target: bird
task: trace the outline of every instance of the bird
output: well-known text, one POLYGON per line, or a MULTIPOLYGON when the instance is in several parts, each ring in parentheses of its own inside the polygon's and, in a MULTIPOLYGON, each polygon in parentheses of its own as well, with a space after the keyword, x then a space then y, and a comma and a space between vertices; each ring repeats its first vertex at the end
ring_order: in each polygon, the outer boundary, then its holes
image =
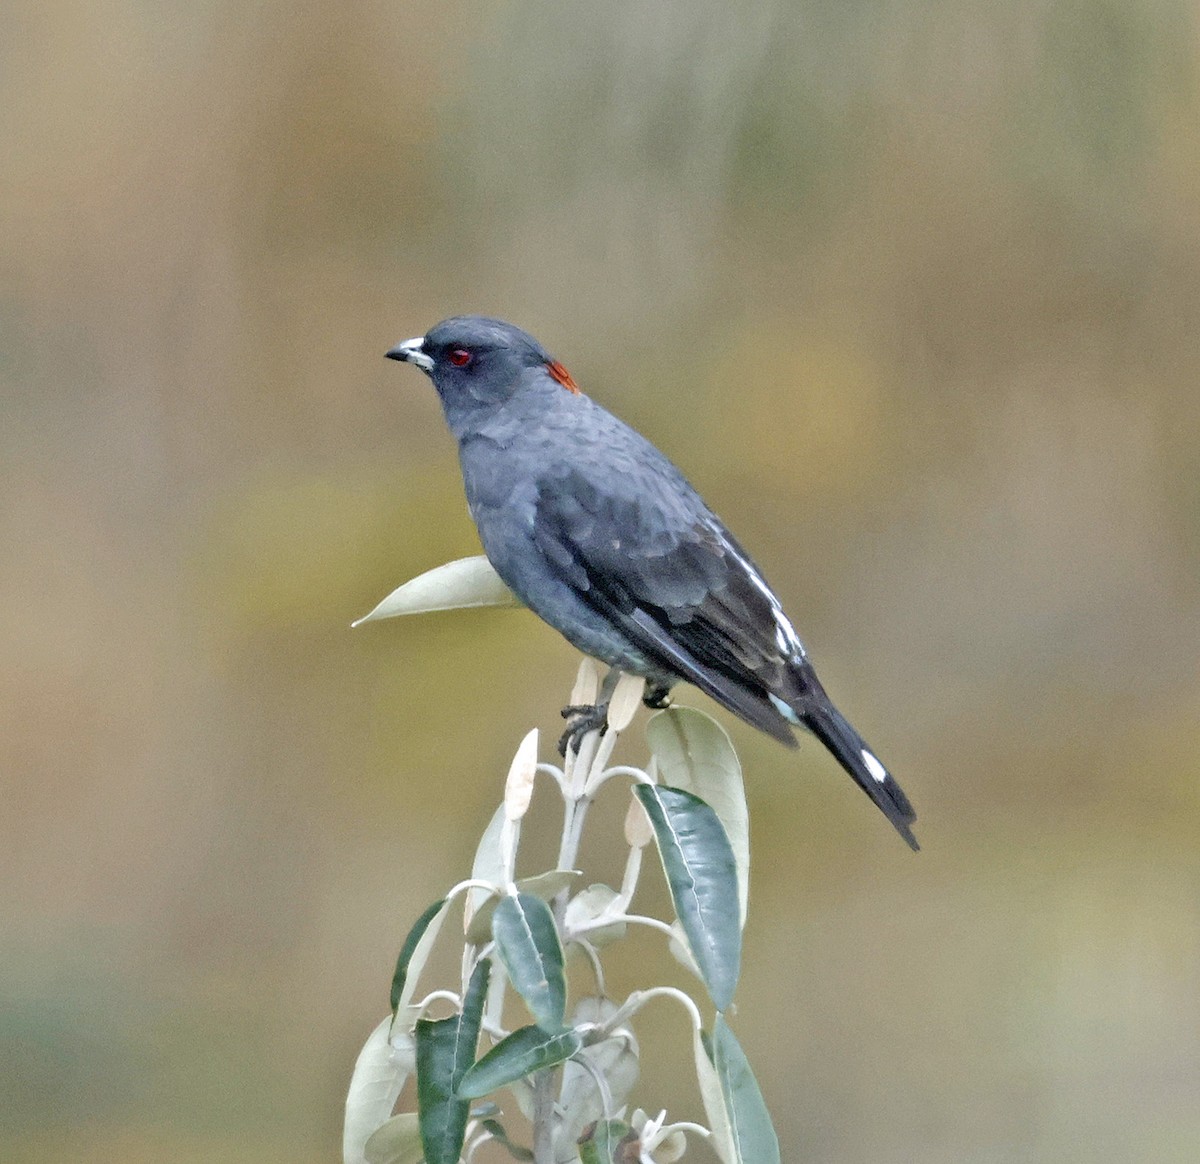
POLYGON ((672 686, 685 680, 747 723, 792 748, 798 745, 792 728, 805 728, 822 743, 914 851, 920 848, 911 828, 917 816, 898 782, 829 698, 781 602, 754 561, 674 464, 648 440, 582 392, 566 369, 531 335, 508 322, 477 315, 458 315, 390 348, 386 357, 412 364, 430 376, 457 446, 467 502, 487 559, 515 596, 583 653, 646 680, 646 704, 667 707, 672 686))

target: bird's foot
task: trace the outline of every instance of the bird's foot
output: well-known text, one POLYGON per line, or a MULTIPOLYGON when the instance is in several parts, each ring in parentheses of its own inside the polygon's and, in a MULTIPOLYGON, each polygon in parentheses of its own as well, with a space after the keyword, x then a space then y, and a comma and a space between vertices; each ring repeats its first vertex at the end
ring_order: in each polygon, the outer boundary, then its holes
POLYGON ((558 743, 559 754, 565 758, 569 748, 577 754, 583 738, 590 732, 598 730, 603 734, 607 727, 607 718, 608 702, 598 704, 570 705, 561 709, 561 715, 569 722, 558 743))
POLYGON ((670 687, 665 685, 655 685, 648 682, 642 701, 647 708, 654 710, 663 710, 669 708, 673 702, 670 696, 670 687))

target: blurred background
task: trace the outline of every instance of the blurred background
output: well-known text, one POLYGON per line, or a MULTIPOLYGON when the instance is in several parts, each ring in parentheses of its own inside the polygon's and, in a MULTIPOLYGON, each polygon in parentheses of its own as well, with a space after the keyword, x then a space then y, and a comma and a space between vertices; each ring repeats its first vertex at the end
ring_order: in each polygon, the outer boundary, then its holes
MULTIPOLYGON (((0 378, 0 596, 0 1155, 4 1160, 318 1162, 339 1158, 341 1106, 358 1046, 385 1011, 396 950, 419 911, 465 873, 517 743, 532 725, 555 734, 578 659, 527 612, 473 612, 348 627, 396 584, 447 559, 477 552, 450 439, 427 380, 382 358, 388 346, 462 310, 499 314, 534 331, 587 391, 664 447, 751 549, 782 595, 830 689, 912 795, 925 852, 914 857, 816 744, 792 755, 721 714, 746 765, 756 863, 737 1031, 757 1070, 790 1161, 1193 1161, 1200 1151, 1200 152, 1196 10, 1181 0, 966 0, 932 5, 624 0, 615 4, 400 2, 14 2, 0 49, 0 378)), ((667 1006, 647 1014, 642 1106, 697 1116, 680 1017, 667 1006)), ((617 990, 680 974, 651 934, 613 972, 617 990)), ((602 877, 614 853, 599 840, 584 856, 602 877)), ((645 761, 636 728, 620 756, 645 761)))

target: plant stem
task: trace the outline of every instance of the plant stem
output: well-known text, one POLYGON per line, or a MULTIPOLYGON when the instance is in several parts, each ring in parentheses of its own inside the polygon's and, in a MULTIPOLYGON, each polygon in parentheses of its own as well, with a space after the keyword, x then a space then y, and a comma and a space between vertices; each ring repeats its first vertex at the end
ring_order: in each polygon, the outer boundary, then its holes
POLYGON ((553 1119, 555 1078, 557 1071, 547 1069, 537 1073, 533 1079, 533 1148, 535 1164, 554 1164, 553 1137, 553 1119))
MULTIPOLYGON (((563 829, 556 868, 560 870, 573 870, 576 861, 584 823, 590 803, 586 790, 589 776, 592 770, 599 741, 599 732, 591 732, 581 741, 578 753, 568 753, 562 790, 564 805, 563 829)), ((565 889, 555 896, 552 905, 556 921, 560 928, 570 889, 565 889)))
MULTIPOLYGON (((609 730, 604 736, 598 731, 589 732, 579 743, 577 751, 567 753, 561 779, 556 775, 564 802, 563 830, 557 864, 558 870, 569 870, 575 867, 585 822, 594 792, 600 783, 594 779, 605 769, 620 733, 609 730)), ((559 1068, 545 1069, 533 1076, 533 1142, 534 1164, 554 1164, 554 1110, 560 1072, 559 1068)), ((553 898, 552 908, 557 928, 562 935, 563 920, 570 890, 565 888, 553 898)), ((606 705, 621 674, 613 668, 604 680, 598 700, 606 705)), ((594 951, 588 950, 601 985, 602 975, 594 951)))

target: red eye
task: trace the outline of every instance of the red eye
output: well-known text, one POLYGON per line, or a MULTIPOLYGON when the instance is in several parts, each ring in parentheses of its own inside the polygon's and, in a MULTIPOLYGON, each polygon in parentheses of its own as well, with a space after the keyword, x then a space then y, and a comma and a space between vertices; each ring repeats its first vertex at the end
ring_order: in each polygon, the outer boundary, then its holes
POLYGON ((468 364, 472 360, 472 355, 468 350, 461 348, 455 348, 449 354, 449 360, 452 365, 456 367, 462 367, 468 364))

